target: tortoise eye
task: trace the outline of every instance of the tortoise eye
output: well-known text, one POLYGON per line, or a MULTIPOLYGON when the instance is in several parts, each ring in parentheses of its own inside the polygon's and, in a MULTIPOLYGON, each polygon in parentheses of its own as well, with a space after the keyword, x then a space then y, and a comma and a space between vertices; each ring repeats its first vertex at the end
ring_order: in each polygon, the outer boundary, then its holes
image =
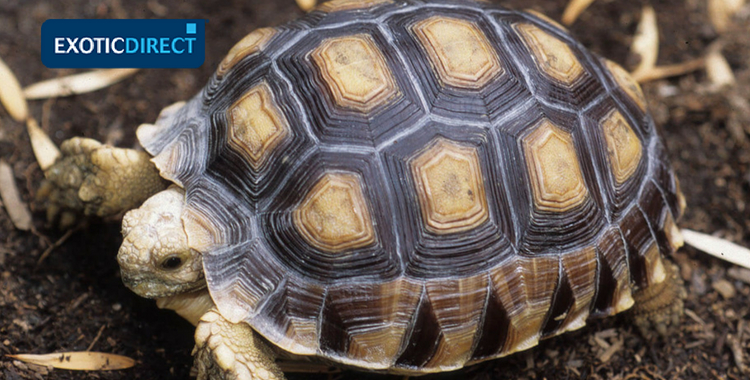
POLYGON ((178 256, 171 256, 166 258, 166 259, 162 261, 161 266, 163 269, 172 270, 179 268, 183 263, 183 260, 178 256))

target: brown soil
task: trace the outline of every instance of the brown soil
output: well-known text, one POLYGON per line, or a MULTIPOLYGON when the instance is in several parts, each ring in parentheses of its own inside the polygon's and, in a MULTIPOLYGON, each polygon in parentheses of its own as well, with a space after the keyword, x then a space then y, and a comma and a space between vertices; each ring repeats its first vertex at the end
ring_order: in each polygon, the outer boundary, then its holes
MULTIPOLYGON (((22 353, 93 350, 122 354, 138 360, 135 368, 121 371, 87 373, 31 367, 7 358, 0 359, 0 379, 144 379, 189 378, 193 327, 170 312, 158 310, 151 301, 136 297, 121 284, 115 258, 120 239, 117 220, 96 221, 71 235, 39 265, 36 260, 65 233, 45 225, 43 208, 33 200, 42 176, 32 153, 24 127, 0 110, 0 158, 11 164, 22 196, 33 210, 36 234, 15 229, 4 210, 0 212, 0 355, 22 353)), ((728 33, 718 35, 706 17, 706 0, 668 0, 655 2, 661 37, 660 64, 678 63, 700 56, 713 41, 724 41, 723 51, 736 76, 737 85, 732 89, 712 90, 703 71, 645 85, 650 106, 665 137, 690 208, 680 224, 686 228, 709 232, 750 247, 750 66, 750 7, 745 6, 728 33)), ((40 61, 40 25, 48 18, 207 18, 207 62, 198 70, 145 70, 119 84, 91 94, 30 103, 32 113, 57 143, 74 136, 87 136, 126 147, 134 146, 134 126, 154 120, 161 108, 196 93, 234 42, 256 27, 278 24, 301 15, 292 0, 220 1, 147 0, 142 2, 71 0, 1 0, 0 5, 0 54, 24 85, 75 72, 71 70, 49 70, 40 61)), ((531 350, 438 378, 515 379, 731 379, 750 378, 750 373, 742 374, 731 347, 744 354, 745 366, 750 366, 750 285, 730 276, 731 265, 685 247, 675 257, 688 286, 687 315, 676 333, 667 339, 643 339, 625 317, 595 321, 584 329, 542 342, 531 350), (610 346, 611 356, 603 355, 610 346)), ((597 1, 571 29, 585 44, 601 55, 633 67, 627 52, 640 14, 641 1, 597 1)), ((535 8, 559 20, 565 2, 546 0, 512 0, 504 3, 519 8, 535 8)), ((346 372, 331 375, 333 379, 376 376, 346 372)))

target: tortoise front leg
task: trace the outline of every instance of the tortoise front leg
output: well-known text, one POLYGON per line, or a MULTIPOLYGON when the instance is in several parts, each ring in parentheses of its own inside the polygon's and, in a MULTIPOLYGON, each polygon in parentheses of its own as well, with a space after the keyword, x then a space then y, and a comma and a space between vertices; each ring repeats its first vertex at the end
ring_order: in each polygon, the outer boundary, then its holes
POLYGON ((196 330, 195 337, 196 345, 193 351, 195 362, 194 366, 198 373, 197 380, 281 380, 285 378, 282 372, 274 360, 274 355, 272 351, 252 329, 249 325, 242 323, 235 324, 225 319, 215 309, 206 313, 201 319, 196 330))
POLYGON ((166 188, 168 183, 162 179, 147 153, 130 149, 117 148, 102 144, 95 140, 87 138, 73 138, 64 142, 61 147, 62 157, 45 172, 46 179, 36 195, 40 199, 48 200, 47 217, 50 222, 57 220, 62 228, 71 226, 79 215, 103 217, 113 215, 137 207, 150 196, 166 188))

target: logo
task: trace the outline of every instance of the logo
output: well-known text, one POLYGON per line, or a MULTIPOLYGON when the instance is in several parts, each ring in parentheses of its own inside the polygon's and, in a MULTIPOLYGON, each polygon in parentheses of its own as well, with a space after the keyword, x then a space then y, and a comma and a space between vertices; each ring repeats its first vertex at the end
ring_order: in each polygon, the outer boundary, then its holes
POLYGON ((43 64, 49 68, 196 68, 201 66, 205 59, 205 20, 196 19, 186 20, 144 20, 52 19, 44 22, 42 26, 41 54, 43 64))

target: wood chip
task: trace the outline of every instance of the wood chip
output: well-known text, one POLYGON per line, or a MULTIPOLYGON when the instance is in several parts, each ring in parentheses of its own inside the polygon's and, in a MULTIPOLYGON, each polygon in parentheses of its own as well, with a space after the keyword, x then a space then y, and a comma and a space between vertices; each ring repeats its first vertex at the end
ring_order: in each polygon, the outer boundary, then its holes
POLYGON ((140 69, 105 69, 101 70, 94 70, 89 72, 62 77, 33 84, 25 88, 22 92, 27 99, 43 99, 55 97, 61 97, 90 92, 105 88, 122 80, 136 73, 140 69))
POLYGON ((711 49, 705 60, 706 62, 705 66, 707 77, 713 86, 718 89, 735 85, 736 81, 735 77, 731 68, 719 49, 711 49))
POLYGON ((733 298, 736 294, 736 290, 734 286, 728 281, 724 279, 720 279, 712 283, 712 288, 722 295, 723 299, 729 299, 733 298))
POLYGON ((624 344, 624 339, 618 339, 608 348, 601 353, 598 357, 601 363, 605 363, 609 361, 612 357, 623 348, 624 344))
POLYGON ((61 155, 60 151, 45 132, 41 130, 35 119, 31 118, 27 120, 27 131, 29 135, 34 154, 41 169, 45 171, 55 163, 55 162, 61 155))
POLYGON ((735 363, 739 369, 740 373, 745 374, 747 371, 743 350, 740 340, 736 337, 730 334, 728 334, 726 341, 729 347, 732 352, 735 363))
POLYGON ((571 0, 566 7, 563 13, 561 20, 564 25, 569 26, 573 24, 577 19, 581 13, 591 5, 595 0, 571 0))
POLYGON ((135 366, 135 360, 124 356, 106 353, 96 352, 62 352, 41 355, 29 354, 7 355, 9 357, 25 362, 45 366, 51 366, 55 368, 62 369, 88 371, 99 371, 116 370, 129 368, 135 366))
POLYGON ((12 169, 5 161, 0 160, 0 196, 5 207, 12 222, 16 228, 25 231, 32 229, 32 216, 25 203, 21 200, 14 177, 12 169))
POLYGON ((656 14, 653 7, 647 5, 642 8, 641 19, 636 31, 631 47, 631 52, 640 58, 639 66, 631 73, 636 80, 650 71, 656 66, 659 48, 659 38, 656 14))
POLYGON ((681 230, 685 243, 710 255, 737 265, 750 269, 750 249, 741 246, 724 239, 686 229, 681 230))
POLYGON ((0 58, 0 87, 0 102, 2 105, 8 112, 12 118, 19 122, 25 121, 28 116, 28 107, 19 83, 16 77, 8 66, 0 58))

